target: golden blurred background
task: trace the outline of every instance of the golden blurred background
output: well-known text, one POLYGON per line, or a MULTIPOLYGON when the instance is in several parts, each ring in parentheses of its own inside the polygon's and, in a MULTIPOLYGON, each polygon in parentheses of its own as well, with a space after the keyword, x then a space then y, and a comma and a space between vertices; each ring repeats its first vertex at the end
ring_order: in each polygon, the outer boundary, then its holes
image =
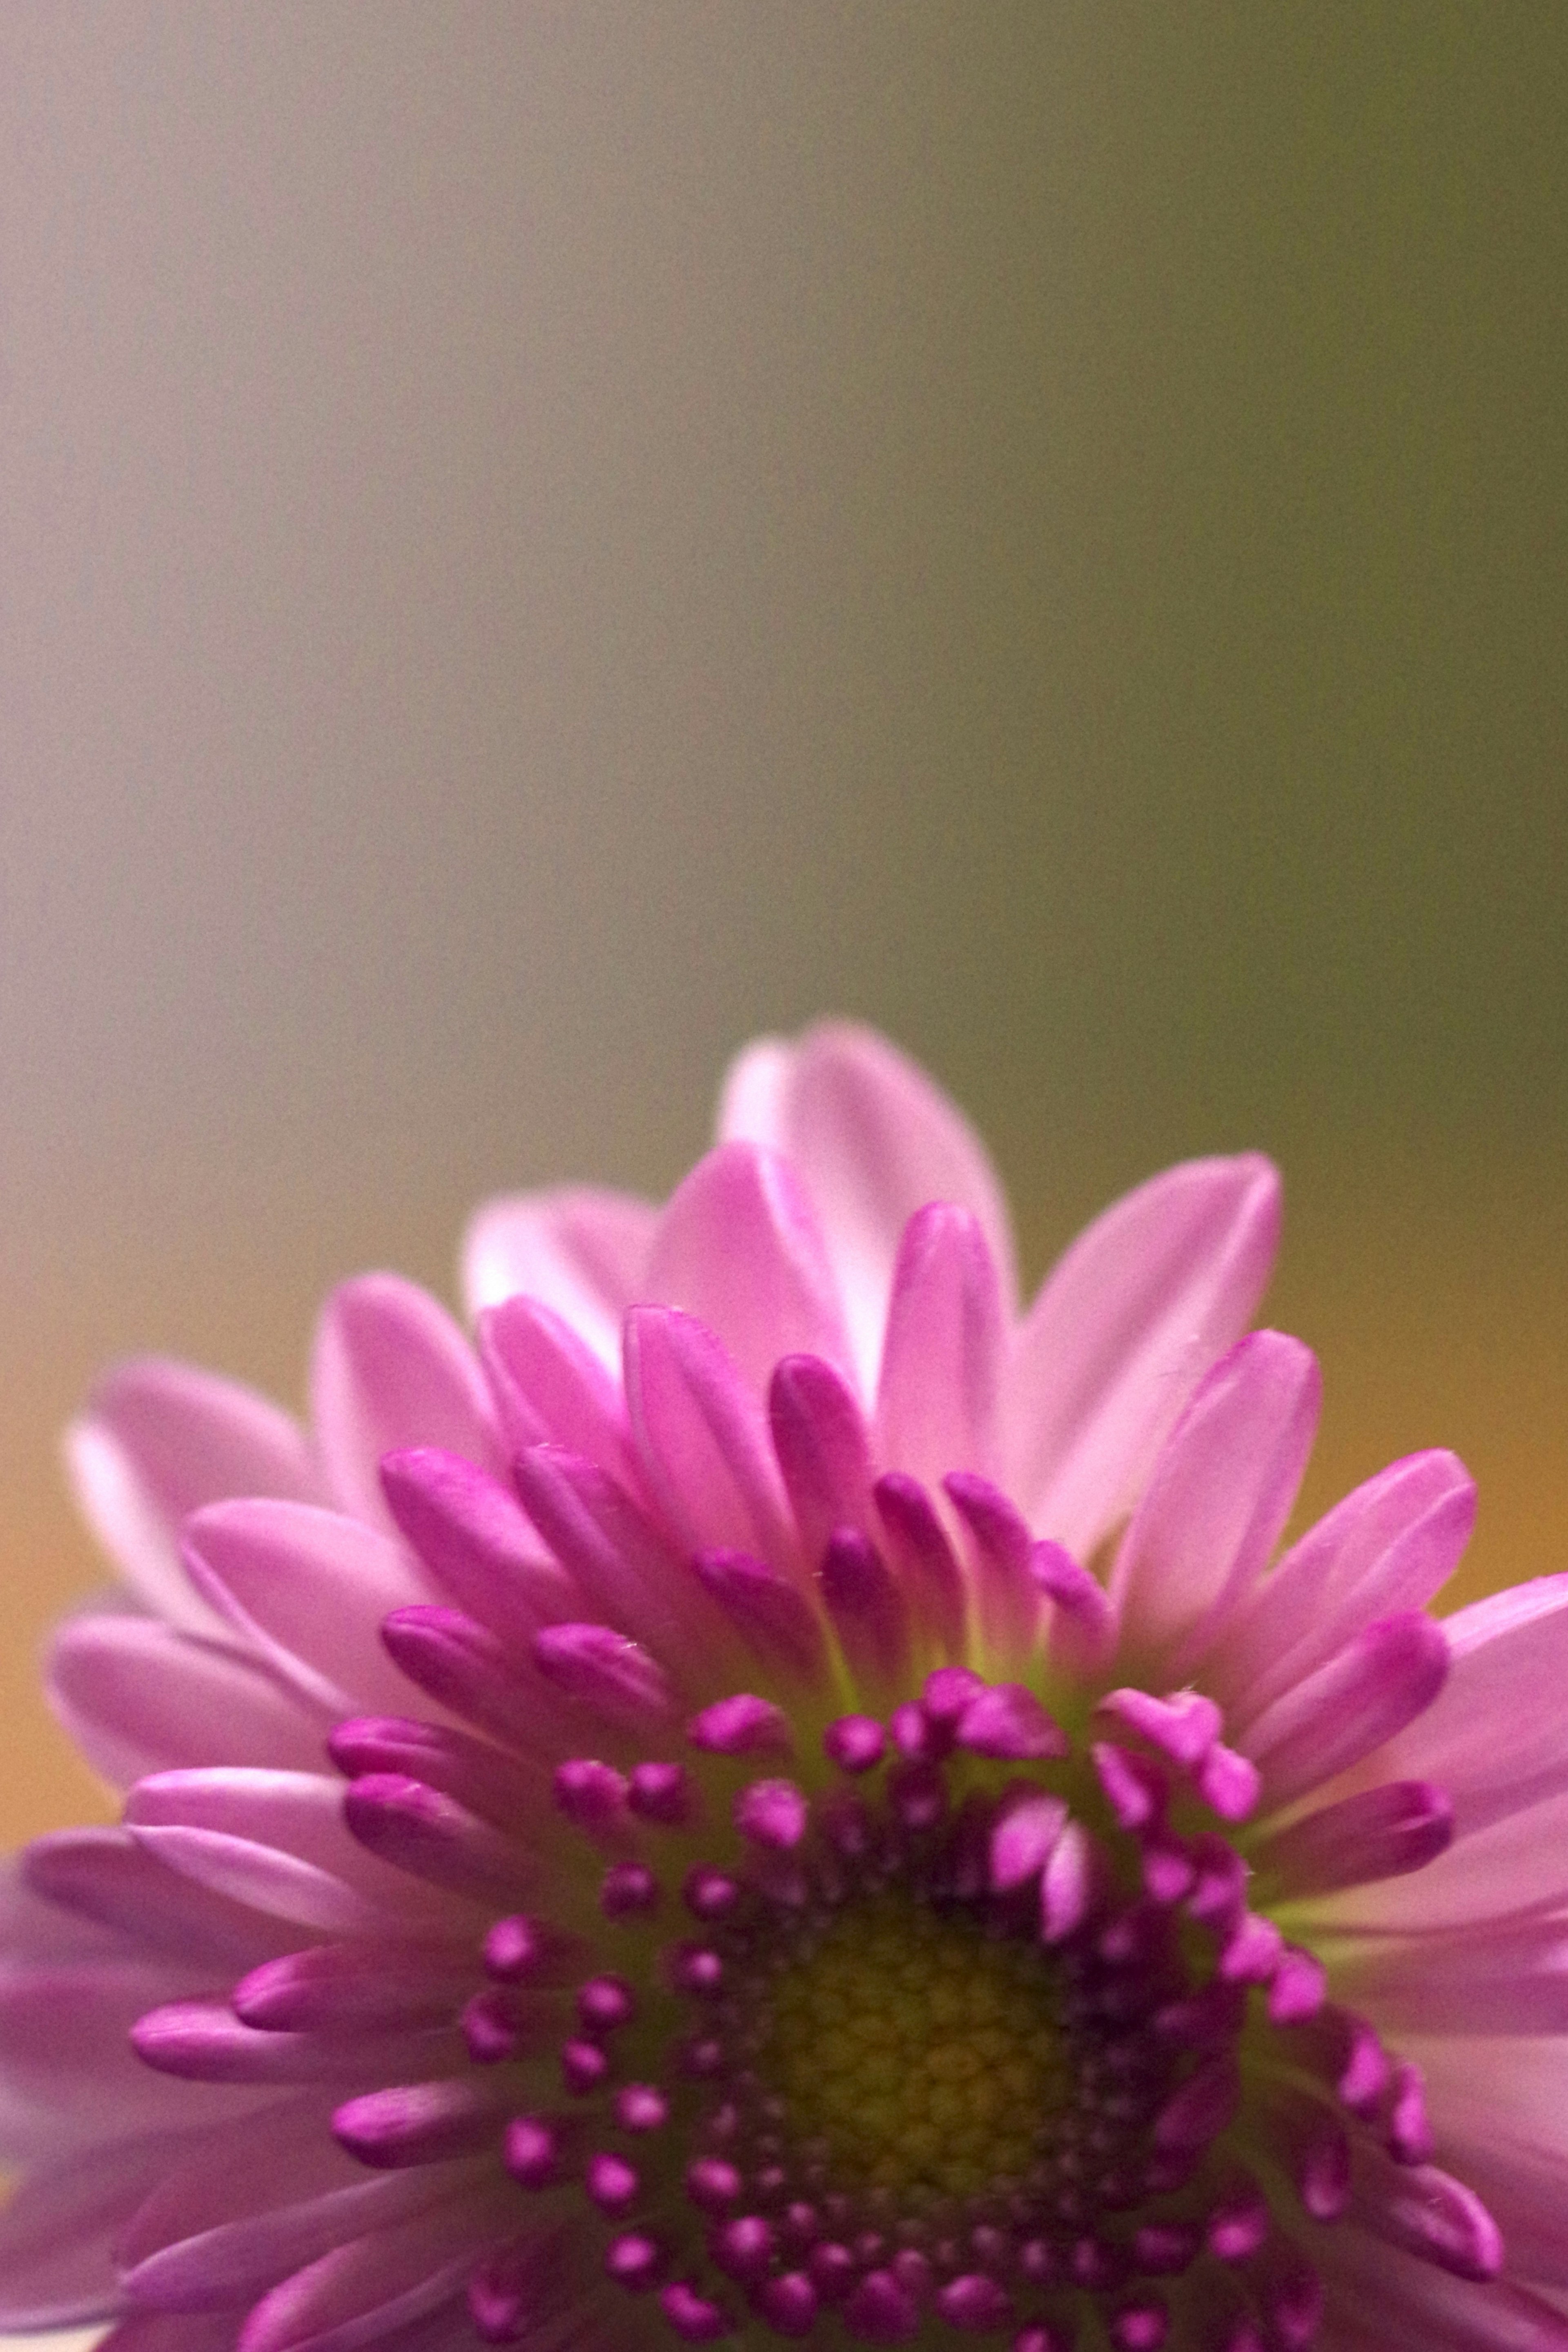
POLYGON ((100 1575, 61 1490, 56 1433, 102 1360, 144 1347, 192 1355, 297 1400, 315 1300, 342 1273, 393 1263, 449 1293, 458 1226, 487 1190, 580 1172, 661 1192, 700 1148, 722 1060, 747 1034, 842 1008, 882 1024, 935 1068, 994 1142, 1035 1270, 1110 1192, 1184 1153, 1259 1144, 1287 1169, 1287 1246, 1268 1312, 1322 1351, 1328 1402, 1308 1508, 1415 1445, 1456 1445, 1483 1488, 1466 1592, 1568 1565, 1568 1086, 1565 1081, 1568 12, 1556 3, 990 0, 515 0, 123 1, 97 9, 42 1, 0 16, 0 1522, 7 1593, 2 1828, 10 1841, 102 1808, 35 1695, 45 1628, 100 1575))

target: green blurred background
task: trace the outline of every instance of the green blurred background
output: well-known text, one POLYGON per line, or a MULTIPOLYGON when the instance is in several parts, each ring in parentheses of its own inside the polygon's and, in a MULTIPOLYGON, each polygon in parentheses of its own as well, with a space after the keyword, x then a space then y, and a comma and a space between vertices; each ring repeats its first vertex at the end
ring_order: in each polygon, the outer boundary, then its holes
POLYGON ((99 1575, 60 1488, 55 1435, 100 1360, 144 1345, 194 1355, 297 1399, 314 1302, 339 1274, 390 1262, 447 1291, 459 1220, 486 1190, 579 1171, 662 1192, 700 1147, 721 1062, 746 1034, 837 1007, 880 1022, 935 1068, 994 1140, 1035 1270, 1112 1191, 1185 1152, 1259 1144, 1287 1168, 1287 1248, 1269 1312, 1322 1350, 1328 1397, 1310 1506, 1418 1444, 1456 1444, 1483 1483, 1468 1591, 1568 1566, 1568 1093, 1563 1066, 1568 8, 1544 5, 971 0, 237 5, 14 7, 0 21, 0 1529, 5 1562, 4 1832, 12 1838, 101 1807, 33 1692, 43 1629, 99 1575))

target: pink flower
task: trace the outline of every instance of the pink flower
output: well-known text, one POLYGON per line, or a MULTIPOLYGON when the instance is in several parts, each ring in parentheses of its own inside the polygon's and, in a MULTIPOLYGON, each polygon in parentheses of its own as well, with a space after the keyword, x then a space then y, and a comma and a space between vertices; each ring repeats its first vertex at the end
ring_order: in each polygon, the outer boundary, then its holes
POLYGON ((1020 1313, 1005 1212, 982 1149, 932 1086, 872 1035, 830 1026, 745 1054, 726 1088, 719 1141, 664 1207, 571 1189, 490 1205, 473 1224, 465 1262, 478 1354, 435 1301, 389 1275, 351 1282, 329 1301, 315 1346, 311 1435, 245 1391, 162 1361, 111 1372, 71 1438, 82 1500, 130 1590, 58 1637, 50 1687, 84 1754, 126 1793, 123 1826, 40 1840, 13 1878, 0 2004, 0 2122, 26 2179, 0 2222, 0 2326, 115 2321, 115 2352, 433 2352, 484 2341, 597 2352, 710 2340, 891 2343, 1001 2330, 1018 2351, 1568 2347, 1568 1578, 1547 1579, 1437 1622, 1425 1613, 1468 1539, 1472 1490, 1450 1454, 1414 1455, 1371 1481, 1274 1561, 1314 1433, 1318 1375, 1298 1341, 1248 1326, 1276 1241, 1276 1181, 1256 1158, 1192 1162, 1146 1184, 1090 1227, 1020 1313))

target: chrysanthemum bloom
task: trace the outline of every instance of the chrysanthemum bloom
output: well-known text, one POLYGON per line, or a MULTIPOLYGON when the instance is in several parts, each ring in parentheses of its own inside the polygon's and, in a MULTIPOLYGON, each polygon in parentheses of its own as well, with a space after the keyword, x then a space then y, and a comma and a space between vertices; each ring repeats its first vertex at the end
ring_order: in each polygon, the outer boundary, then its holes
POLYGON ((351 1282, 329 1302, 315 1350, 311 1435, 246 1391, 163 1362, 111 1373, 72 1439, 85 1507, 129 1582, 116 1609, 68 1625, 52 1663, 54 1701, 89 1759, 126 1791, 123 1827, 45 1838, 24 1857, 9 1902, 0 2029, 4 2131, 26 2179, 0 2225, 3 2326, 115 2320, 118 2352, 444 2352, 476 2341, 609 2352, 713 2340, 941 2345, 973 2330, 1028 2351, 1568 2347, 1568 2237, 1559 2163, 1568 2135, 1568 1579, 1549 1579, 1437 1622, 1425 1612, 1468 1538, 1471 1488, 1446 1453, 1398 1462, 1274 1560, 1314 1430, 1318 1376, 1306 1348, 1250 1323, 1276 1239, 1275 1178, 1256 1158, 1185 1164, 1125 1199, 1081 1238, 1020 1315, 1005 1210, 981 1149, 932 1087, 871 1035, 834 1027, 747 1053, 727 1088, 719 1141, 662 1211, 596 1191, 543 1193, 482 1211, 466 1252, 477 1353, 434 1301, 390 1276, 351 1282))

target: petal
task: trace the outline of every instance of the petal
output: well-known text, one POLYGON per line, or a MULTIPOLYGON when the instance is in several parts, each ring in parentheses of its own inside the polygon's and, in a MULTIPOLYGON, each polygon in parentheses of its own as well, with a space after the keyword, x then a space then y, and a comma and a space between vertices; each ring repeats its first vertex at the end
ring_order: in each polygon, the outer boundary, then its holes
POLYGON ((873 1031, 853 1024, 826 1022, 806 1032, 798 1042, 763 1038, 740 1055, 726 1078, 719 1118, 720 1140, 746 1139, 780 1150, 800 1170, 815 1202, 841 1293, 862 1392, 874 1394, 894 1266, 903 1230, 913 1212, 937 1200, 971 1211, 984 1234, 1009 1313, 1016 1298, 1014 1249, 1006 1205, 987 1153, 955 1107, 925 1074, 873 1031))
MULTIPOLYGON (((169 1958, 214 1976, 247 1969, 292 1940, 280 1935, 277 1923, 165 1869, 122 1828, 91 1828, 52 1833, 34 1841, 20 1858, 25 1885, 78 1926, 97 1922, 112 1938, 110 1948, 120 1957, 169 1958)), ((13 1949, 33 1955, 37 1940, 13 1933, 6 1937, 13 1949)))
POLYGON ((1568 1792, 1562 1792, 1454 1841, 1447 1850, 1424 1869, 1407 1877, 1333 1896, 1310 1909, 1315 1930, 1355 1927, 1375 1933, 1459 1928, 1519 1914, 1553 1910, 1568 1899, 1568 1792))
POLYGON ((668 1657, 679 1654, 682 1645, 711 1630, 711 1616, 679 1554, 620 1486, 595 1464, 557 1446, 539 1446, 521 1455, 516 1467, 517 1486, 530 1515, 567 1570, 579 1596, 579 1606, 556 1617, 603 1618, 668 1657))
POLYGON ((55 1640, 47 1675, 52 1709, 89 1764, 120 1789, 152 1772, 201 1764, 258 1764, 303 1768, 321 1763, 326 1726, 321 1717, 260 1663, 235 1649, 144 1618, 110 1615, 68 1622, 55 1640))
POLYGON ((6 2142, 13 2150, 56 2147, 89 2134, 96 2137, 181 2126, 193 2118, 184 2096, 142 2067, 129 2037, 139 2016, 191 1986, 193 1973, 164 1963, 135 1962, 0 1970, 0 2063, 4 2068, 4 2122, 6 2142))
POLYGON ((858 1401, 841 1376, 824 1360, 808 1354, 785 1357, 775 1366, 769 1387, 769 1422, 776 1457, 790 1497, 806 1562, 816 1565, 834 1529, 845 1526, 870 1526, 872 1507, 869 1438, 858 1401))
POLYGON ((781 1357, 799 1353, 816 1355, 847 1368, 848 1352, 837 1288, 813 1204, 792 1164, 776 1152, 752 1142, 731 1141, 709 1153, 678 1188, 659 1220, 648 1266, 647 1297, 694 1315, 714 1331, 759 1394, 781 1357))
POLYGON ((265 1908, 278 1901, 280 1915, 321 1926, 334 1934, 382 1932, 387 1913, 396 1918, 419 1895, 398 1872, 367 1853, 345 1826, 343 1785, 323 1774, 221 1768, 159 1774, 140 1782, 128 1797, 124 1819, 140 1843, 172 1866, 222 1892, 265 1908), (284 1907, 283 1898, 295 1888, 299 1895, 284 1907))
POLYGON ((634 1434, 647 1483, 678 1537, 692 1549, 726 1549, 753 1552, 776 1566, 793 1562, 795 1548, 788 1507, 760 1399, 742 1377, 718 1339, 696 1319, 673 1309, 642 1307, 628 1312, 625 1330, 626 1391, 634 1434))
POLYGON ((1266 1159, 1245 1156, 1189 1161, 1158 1176, 1114 1204, 1079 1236, 1047 1277, 1019 1331, 1007 1382, 1005 1430, 1006 1478, 1036 1531, 1049 1535, 1084 1559, 1134 1504, 1163 1443, 1204 1373, 1247 1327, 1267 1286, 1279 1238, 1279 1176, 1266 1159))
POLYGON ((608 1365, 618 1364, 621 1319, 627 1306, 647 1297, 646 1270, 658 1213, 653 1205, 631 1195, 580 1185, 498 1198, 482 1206, 470 1221, 462 1248, 462 1290, 469 1318, 517 1294, 526 1294, 555 1311, 608 1365))
POLYGON ((211 1629, 210 1614, 188 1585, 179 1557, 178 1534, 184 1517, 204 1504, 237 1495, 277 1496, 304 1501, 325 1499, 322 1480, 301 1430, 288 1415, 252 1391, 169 1360, 144 1357, 113 1369, 96 1387, 82 1415, 66 1433, 67 1456, 80 1505, 96 1536, 147 1604, 173 1621, 211 1629))
POLYGON ((338 2147, 326 2130, 320 2095, 288 2100, 204 2136, 195 2152, 159 2179, 121 2232, 116 2252, 133 2304, 165 2310, 229 2309, 245 2305, 305 2262, 376 2222, 392 2221, 433 2200, 452 2185, 444 2168, 420 2183, 372 2179, 338 2147))
POLYGON ((1300 1342, 1279 1333, 1260 1330, 1241 1340, 1208 1372, 1162 1453, 1117 1557, 1110 1589, 1122 1613, 1122 1641, 1135 1653, 1167 1656, 1172 1679, 1179 1679, 1263 1568, 1290 1512, 1315 1433, 1321 1387, 1315 1358, 1300 1342))
POLYGON ((628 1423, 619 1380, 562 1316, 534 1298, 521 1295, 482 1313, 479 1321, 479 1352, 493 1393, 510 1455, 543 1442, 563 1444, 592 1460, 626 1485, 637 1484, 628 1423))
POLYGON ((1568 1722, 1563 1704, 1568 1686, 1568 1576, 1559 1573, 1482 1600, 1443 1621, 1452 1660, 1447 1682, 1432 1706, 1391 1746, 1387 1758, 1390 1773, 1437 1781, 1453 1803, 1457 1838, 1463 1838, 1495 1821, 1568 1790, 1568 1722))
POLYGON ((383 1529, 392 1527, 377 1474, 384 1454, 416 1445, 439 1445, 501 1475, 506 1465, 485 1380, 466 1339, 443 1306, 416 1286, 391 1274, 370 1274, 340 1286, 327 1302, 318 1325, 310 1383, 318 1443, 334 1495, 342 1507, 383 1529))
MULTIPOLYGON (((1285 1695, 1249 1727, 1238 1745, 1259 1769, 1266 1809, 1283 1807, 1374 1753, 1436 1700, 1448 1670, 1448 1652, 1442 1626, 1419 1612, 1406 1612, 1374 1623, 1307 1681, 1285 1695)), ((1385 1755, 1378 1754, 1378 1779, 1390 1768, 1385 1755)))
POLYGON ((86 2324, 111 2317, 120 2303, 119 2275, 111 2252, 117 2234, 175 2152, 183 2152, 188 2135, 148 2134, 72 2153, 67 2160, 33 2172, 12 2196, 0 2220, 0 2327, 18 2333, 86 2324))
POLYGON ((541 1624, 581 1613, 580 1600, 571 1578, 546 1551, 511 1490, 461 1458, 437 1448, 417 1448, 387 1456, 382 1464, 382 1484, 397 1527, 444 1593, 504 1640, 528 1643, 541 1624))
POLYGON ((380 1622, 393 1610, 431 1601, 436 1594, 403 1546, 352 1517, 309 1506, 263 1501, 216 1505, 191 1518, 184 1543, 192 1577, 228 1624, 253 1643, 274 1669, 314 1704, 338 1716, 401 1707, 407 1696, 379 1643, 380 1622))
POLYGON ((910 1218, 900 1241, 894 1276, 877 1401, 876 1448, 883 1465, 935 1485, 951 1471, 989 1474, 994 1465, 996 1406, 1003 1350, 1002 1305, 996 1269, 978 1220, 963 1209, 938 1202, 919 1210, 910 1218))
POLYGON ((1232 1727, 1243 1725, 1294 1684, 1310 1674, 1377 1618, 1427 1605, 1456 1566, 1473 1526, 1476 1490, 1461 1462, 1450 1453, 1436 1450, 1400 1459, 1348 1496, 1293 1547, 1246 1601, 1205 1662, 1205 1681, 1224 1699, 1232 1727))
POLYGON ((382 2341, 396 2328, 449 2301, 460 2291, 474 2257, 496 2230, 502 2199, 499 2189, 487 2194, 458 2191, 411 2220, 385 2227, 342 2243, 280 2284, 252 2308, 239 2334, 239 2352, 344 2352, 382 2341))
POLYGON ((1449 1937, 1389 1937, 1353 1948, 1335 1970, 1335 1995, 1377 2019, 1380 2029, 1399 2033, 1519 2036, 1568 2034, 1568 1923, 1560 1918, 1531 1919, 1449 1937))

